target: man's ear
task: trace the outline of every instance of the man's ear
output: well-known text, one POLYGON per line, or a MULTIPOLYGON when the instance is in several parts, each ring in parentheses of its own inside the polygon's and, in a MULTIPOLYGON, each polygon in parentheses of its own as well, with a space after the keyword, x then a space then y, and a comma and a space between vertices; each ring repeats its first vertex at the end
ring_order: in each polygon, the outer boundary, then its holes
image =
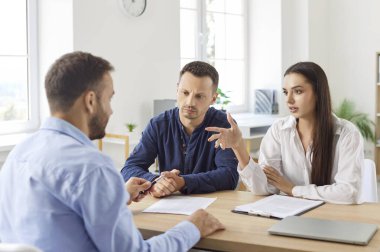
POLYGON ((213 105, 215 103, 218 96, 218 93, 215 91, 212 96, 212 100, 211 105, 213 105))
POLYGON ((84 95, 84 105, 86 110, 91 114, 95 113, 97 104, 97 97, 95 92, 93 91, 87 91, 84 95))

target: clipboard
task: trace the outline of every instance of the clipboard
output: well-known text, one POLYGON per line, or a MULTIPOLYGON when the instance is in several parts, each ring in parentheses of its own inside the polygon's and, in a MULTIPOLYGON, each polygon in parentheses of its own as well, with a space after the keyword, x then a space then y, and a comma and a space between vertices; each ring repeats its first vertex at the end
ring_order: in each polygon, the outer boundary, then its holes
POLYGON ((325 203, 324 201, 304 199, 287 196, 279 195, 271 195, 255 202, 235 207, 231 212, 241 214, 271 218, 282 219, 289 216, 296 216, 300 215, 317 207, 325 203))

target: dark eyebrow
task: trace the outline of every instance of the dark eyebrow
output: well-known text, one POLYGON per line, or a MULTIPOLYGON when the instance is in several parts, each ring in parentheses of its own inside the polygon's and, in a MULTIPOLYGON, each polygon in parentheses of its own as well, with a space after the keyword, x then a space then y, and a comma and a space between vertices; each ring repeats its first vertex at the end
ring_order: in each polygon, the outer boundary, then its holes
POLYGON ((291 89, 302 88, 304 87, 299 85, 297 86, 291 88, 291 89))

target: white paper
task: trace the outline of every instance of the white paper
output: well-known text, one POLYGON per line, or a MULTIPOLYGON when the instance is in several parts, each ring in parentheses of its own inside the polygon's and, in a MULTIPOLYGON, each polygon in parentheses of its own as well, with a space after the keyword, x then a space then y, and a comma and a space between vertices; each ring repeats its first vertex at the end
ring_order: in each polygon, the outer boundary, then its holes
POLYGON ((250 213, 254 215, 262 215, 267 217, 271 216, 279 218, 284 218, 288 216, 293 216, 320 205, 324 203, 323 201, 310 200, 306 199, 277 195, 273 195, 257 201, 253 203, 237 206, 234 210, 250 213))
POLYGON ((142 212, 157 213, 164 213, 177 214, 190 215, 200 208, 205 209, 212 203, 217 199, 215 198, 196 197, 184 196, 171 196, 166 198, 162 199, 148 207, 142 212))

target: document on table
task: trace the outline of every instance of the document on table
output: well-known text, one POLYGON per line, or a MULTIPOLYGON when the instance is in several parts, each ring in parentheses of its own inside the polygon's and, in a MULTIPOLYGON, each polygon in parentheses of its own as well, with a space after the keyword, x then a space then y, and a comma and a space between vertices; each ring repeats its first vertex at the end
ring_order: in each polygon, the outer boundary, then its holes
POLYGON ((252 215, 256 215, 266 217, 273 217, 282 219, 289 216, 299 215, 305 212, 324 204, 324 201, 311 200, 286 196, 276 195, 271 195, 255 202, 243 205, 237 206, 232 212, 245 214, 252 215))
POLYGON ((157 213, 164 213, 177 214, 190 215, 200 208, 205 209, 212 203, 217 199, 215 198, 196 197, 184 196, 170 196, 163 199, 161 199, 144 210, 142 212, 157 213))

